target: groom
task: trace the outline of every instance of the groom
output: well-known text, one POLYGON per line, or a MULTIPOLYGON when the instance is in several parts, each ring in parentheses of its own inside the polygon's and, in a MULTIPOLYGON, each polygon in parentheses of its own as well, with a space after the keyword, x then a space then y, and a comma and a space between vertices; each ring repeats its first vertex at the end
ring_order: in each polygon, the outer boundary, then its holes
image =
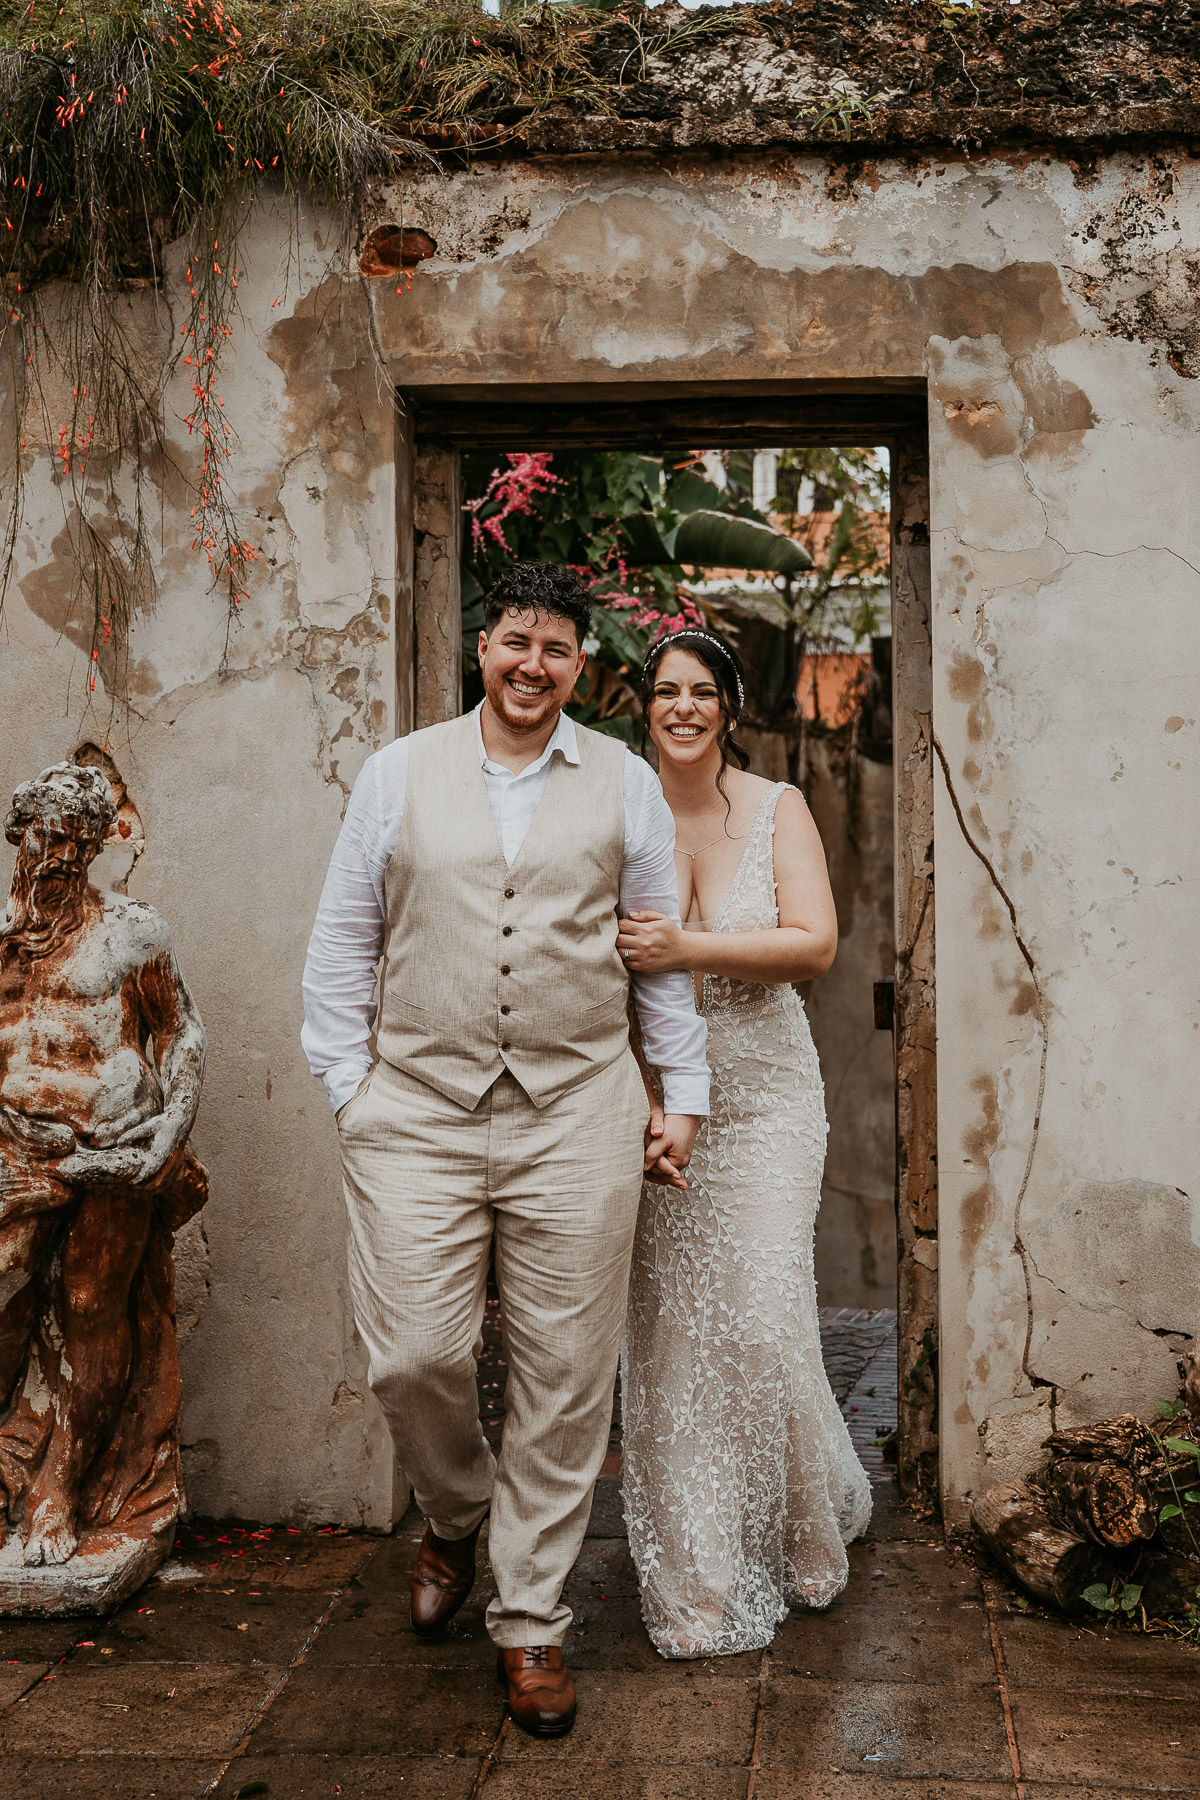
POLYGON ((673 821, 652 770, 617 741, 576 725, 562 713, 582 668, 590 598, 568 568, 515 564, 487 594, 479 651, 485 698, 473 713, 419 731, 370 757, 355 784, 322 895, 304 974, 304 1048, 337 1113, 348 1214, 352 1297, 375 1391, 427 1524, 412 1577, 411 1626, 423 1636, 443 1629, 472 1589, 478 1533, 490 1510, 489 1556, 498 1591, 486 1614, 514 1720, 535 1735, 558 1735, 573 1723, 576 1696, 560 1647, 571 1617, 560 1593, 581 1546, 608 1433, 642 1174, 682 1187, 699 1119, 709 1109, 704 1030, 686 974, 637 975, 632 980, 645 1056, 662 1074, 665 1110, 648 1125, 644 1087, 627 1036, 628 977, 616 949, 618 911, 648 907, 678 918, 673 821), (475 1372, 492 1238, 509 1368, 502 1453, 494 1460, 478 1419, 475 1372), (382 996, 376 1009, 376 963, 383 956, 382 996))

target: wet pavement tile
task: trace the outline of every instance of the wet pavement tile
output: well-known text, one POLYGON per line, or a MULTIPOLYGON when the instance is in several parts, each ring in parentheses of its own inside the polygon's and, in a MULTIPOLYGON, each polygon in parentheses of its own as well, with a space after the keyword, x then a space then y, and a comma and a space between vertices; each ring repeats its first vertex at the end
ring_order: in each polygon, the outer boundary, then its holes
POLYGON ((402 1666, 318 1668, 306 1661, 291 1677, 255 1731, 254 1746, 257 1754, 296 1753, 471 1757, 484 1755, 493 1744, 504 1713, 504 1699, 493 1669, 444 1670, 402 1666))
MULTIPOLYGON (((979 1781, 940 1777, 909 1780, 870 1775, 764 1770, 759 1775, 755 1790, 755 1800, 1014 1800, 1014 1785, 1010 1774, 1008 1780, 979 1781)), ((1072 1800, 1087 1800, 1082 1790, 1072 1800)), ((1035 1790, 1030 1789, 1027 1800, 1035 1800, 1035 1790)))
POLYGON ((941 1525, 922 1507, 904 1500, 900 1493, 898 1481, 893 1474, 872 1479, 873 1514, 866 1534, 866 1540, 942 1542, 941 1525))
POLYGON ((287 1666, 292 1662, 329 1605, 329 1597, 323 1593, 292 1592, 271 1584, 257 1593, 242 1584, 230 1590, 203 1588, 145 1590, 109 1621, 97 1621, 85 1640, 73 1650, 72 1665, 85 1665, 109 1657, 115 1662, 255 1663, 287 1666))
POLYGON ((931 1542, 858 1542, 849 1547, 850 1577, 842 1598, 851 1604, 877 1606, 884 1599, 908 1604, 942 1601, 957 1602, 966 1599, 982 1601, 983 1591, 980 1576, 971 1561, 961 1552, 939 1540, 931 1542))
POLYGON ((1200 1649, 1166 1638, 1116 1629, 1083 1626, 1072 1621, 998 1613, 998 1625, 1008 1680, 1014 1687, 1069 1689, 1102 1693, 1200 1697, 1200 1649))
POLYGON ((995 1685, 996 1672, 978 1576, 972 1568, 941 1548, 912 1543, 851 1547, 851 1577, 846 1590, 825 1610, 794 1611, 779 1629, 772 1650, 772 1663, 777 1672, 842 1680, 906 1680, 925 1683, 995 1685))
POLYGON ((220 1769, 219 1761, 104 1755, 59 1758, 43 1757, 5 1758, 0 1767, 0 1800, 200 1800, 220 1769))
MULTIPOLYGON (((408 1596, 417 1547, 425 1528, 424 1521, 412 1507, 390 1535, 373 1540, 366 1556, 344 1587, 346 1592, 361 1589, 374 1593, 408 1596)), ((480 1543, 480 1564, 485 1561, 485 1534, 480 1543)))
MULTIPOLYGON (((610 1595, 606 1589, 570 1596, 573 1618, 562 1647, 569 1666, 577 1670, 643 1671, 649 1679, 663 1668, 666 1660, 656 1652, 642 1621, 639 1601, 635 1597, 610 1595)), ((747 1662, 752 1672, 757 1673, 758 1656, 711 1659, 724 1665, 727 1673, 745 1674, 747 1662)))
POLYGON ((1200 1787, 1200 1699, 1150 1699, 1129 1695, 1096 1695, 1083 1692, 1021 1689, 1011 1693, 1012 1713, 1023 1773, 1033 1781, 1078 1782, 1171 1790, 1200 1787))
POLYGON ((510 1727, 500 1751, 500 1761, 540 1764, 569 1761, 665 1765, 745 1765, 753 1745, 759 1679, 717 1677, 706 1664, 664 1663, 654 1681, 634 1672, 580 1671, 576 1682, 580 1709, 572 1731, 560 1739, 538 1740, 510 1727))
POLYGON ((225 1665, 131 1664, 105 1667, 64 1667, 52 1681, 44 1681, 28 1698, 8 1710, 0 1723, 0 1748, 5 1756, 72 1753, 133 1755, 218 1756, 233 1751, 249 1727, 261 1702, 280 1678, 282 1670, 225 1665))
MULTIPOLYGON (((1146 1800, 1146 1795, 1160 1790, 1142 1785, 1108 1785, 1084 1781, 1068 1784, 1049 1783, 1027 1780, 1022 1783, 1028 1800, 1146 1800)), ((1200 1772, 1194 1775, 1198 1785, 1183 1788, 1173 1787, 1168 1791, 1188 1796, 1200 1794, 1200 1772)))
POLYGON ((68 1654, 80 1639, 96 1636, 93 1627, 101 1622, 84 1618, 51 1619, 0 1619, 0 1675, 17 1663, 57 1663, 68 1654))
POLYGON ((483 1792, 491 1800, 746 1800, 748 1776, 745 1768, 734 1766, 709 1766, 699 1773, 693 1764, 673 1769, 606 1762, 566 1762, 536 1769, 525 1763, 496 1764, 483 1792))
POLYGON ((151 1586, 211 1584, 219 1587, 241 1582, 263 1587, 276 1583, 289 1587, 329 1591, 345 1586, 372 1553, 379 1541, 365 1534, 327 1528, 315 1531, 280 1526, 264 1527, 200 1521, 180 1529, 172 1555, 151 1586))
POLYGON ((25 1693, 57 1667, 57 1658, 55 1663, 43 1662, 36 1663, 22 1662, 0 1668, 0 1708, 6 1708, 18 1702, 25 1693))
POLYGON ((775 1674, 767 1685, 761 1756, 763 1768, 781 1768, 822 1778, 833 1773, 912 1778, 932 1777, 1001 1780, 1012 1773, 999 1694, 976 1688, 878 1682, 836 1682, 775 1674))
POLYGON ((267 1783, 260 1800, 343 1800, 470 1800, 480 1769, 480 1759, 474 1757, 378 1755, 290 1755, 266 1756, 255 1754, 235 1759, 213 1792, 212 1800, 230 1800, 235 1793, 258 1780, 267 1783))
POLYGON ((479 1591, 488 1584, 480 1583, 450 1625, 434 1638, 421 1638, 411 1629, 407 1588, 403 1597, 351 1588, 328 1619, 306 1656, 306 1666, 313 1668, 383 1666, 419 1666, 441 1669, 493 1669, 496 1649, 486 1633, 485 1614, 489 1593, 479 1591))
POLYGON ((586 1534, 588 1538, 614 1538, 625 1539, 626 1531, 619 1476, 602 1476, 597 1481, 593 1495, 592 1507, 586 1534))
POLYGON ((778 1673, 847 1682, 900 1681, 930 1685, 996 1686, 996 1672, 982 1604, 965 1602, 953 1607, 929 1605, 903 1609, 843 1606, 836 1602, 827 1611, 793 1615, 779 1629, 771 1655, 778 1673))

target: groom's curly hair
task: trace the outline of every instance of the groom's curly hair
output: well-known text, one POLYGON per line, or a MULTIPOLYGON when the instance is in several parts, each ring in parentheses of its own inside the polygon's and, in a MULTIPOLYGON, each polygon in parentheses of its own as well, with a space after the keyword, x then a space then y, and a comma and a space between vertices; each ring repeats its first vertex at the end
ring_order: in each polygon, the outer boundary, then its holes
POLYGON ((484 628, 489 634, 508 611, 542 613, 566 619, 574 628, 577 640, 581 646, 588 631, 591 613, 591 597, 575 571, 563 565, 515 562, 499 577, 484 597, 484 628))

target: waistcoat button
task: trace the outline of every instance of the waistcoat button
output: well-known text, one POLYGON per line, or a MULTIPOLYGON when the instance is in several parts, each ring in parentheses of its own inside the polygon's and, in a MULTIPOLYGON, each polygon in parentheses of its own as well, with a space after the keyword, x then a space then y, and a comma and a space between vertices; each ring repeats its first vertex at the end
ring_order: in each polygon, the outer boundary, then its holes
POLYGON ((502 965, 500 970, 501 974, 507 976, 511 971, 509 965, 502 965))
POLYGON ((500 1045, 500 1049, 503 1051, 508 1051, 512 1048, 508 1041, 503 1041, 500 1045))
POLYGON ((500 1009, 501 1015, 509 1015, 511 1008, 507 1005, 501 1005, 500 1009))
POLYGON ((509 926, 505 926, 502 930, 502 935, 506 936, 512 935, 513 928, 509 926))
POLYGON ((507 887, 504 891, 504 898, 509 899, 515 897, 515 890, 507 887))

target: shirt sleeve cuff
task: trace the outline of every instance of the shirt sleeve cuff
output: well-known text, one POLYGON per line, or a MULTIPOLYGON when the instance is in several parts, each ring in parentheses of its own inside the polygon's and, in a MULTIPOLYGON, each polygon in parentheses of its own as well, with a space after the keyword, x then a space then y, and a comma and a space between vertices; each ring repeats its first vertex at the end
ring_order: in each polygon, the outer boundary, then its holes
POLYGON ((372 1066, 369 1057, 346 1060, 333 1065, 325 1071, 322 1079, 332 1107, 335 1114, 354 1095, 372 1066))
POLYGON ((702 1117, 708 1115, 710 1110, 709 1079, 707 1075, 669 1074, 663 1071, 664 1110, 669 1113, 702 1117))

